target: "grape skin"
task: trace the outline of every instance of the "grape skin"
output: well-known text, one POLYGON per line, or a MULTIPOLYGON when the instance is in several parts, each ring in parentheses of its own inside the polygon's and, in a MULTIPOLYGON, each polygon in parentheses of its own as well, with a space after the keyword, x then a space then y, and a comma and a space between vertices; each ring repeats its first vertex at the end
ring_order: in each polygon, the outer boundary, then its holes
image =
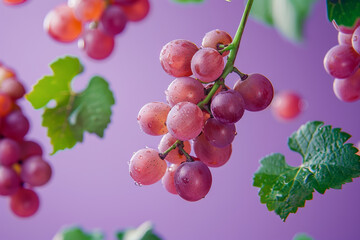
POLYGON ((23 162, 20 176, 23 181, 34 187, 37 186, 42 186, 46 184, 50 179, 52 174, 52 170, 50 165, 45 161, 43 160, 41 156, 32 156, 23 162))
POLYGON ((352 34, 345 34, 341 32, 339 32, 338 35, 338 41, 339 45, 347 45, 351 46, 352 42, 351 44, 352 34))
POLYGON ((224 124, 220 122, 214 118, 211 118, 206 121, 203 131, 206 138, 209 142, 212 145, 216 147, 221 148, 225 147, 233 142, 234 139, 236 134, 236 129, 235 124, 224 124))
POLYGON ((104 31, 110 35, 114 36, 122 32, 125 28, 127 23, 127 19, 126 16, 123 11, 122 8, 116 5, 111 5, 106 8, 106 9, 102 15, 100 21, 100 26, 104 31))
POLYGON ((155 136, 166 134, 168 131, 166 124, 168 114, 171 108, 168 104, 160 102, 152 102, 143 106, 139 111, 137 119, 141 130, 147 134, 155 136))
POLYGON ((174 181, 177 193, 182 198, 188 201, 197 201, 205 197, 208 193, 211 187, 212 183, 212 177, 211 173, 209 169, 203 162, 199 161, 195 161, 193 162, 186 162, 181 164, 177 169, 174 176, 174 181))
MULTIPOLYGON (((181 152, 180 151, 178 147, 175 148, 175 149, 169 152, 165 158, 168 162, 176 164, 179 164, 185 161, 186 161, 186 156, 181 152)), ((174 143, 178 140, 169 133, 166 133, 162 138, 158 146, 158 148, 159 152, 163 153, 164 152, 174 144, 174 143)), ((188 153, 192 152, 191 151, 191 146, 189 142, 188 141, 184 141, 183 143, 184 145, 183 149, 188 153)))
POLYGON ((212 48, 203 48, 201 49, 195 53, 191 61, 191 70, 196 78, 204 82, 208 83, 214 81, 221 76, 222 73, 224 68, 224 62, 223 58, 218 51, 212 48))
POLYGON ((20 110, 15 110, 17 111, 13 111, 3 118, 1 126, 1 131, 0 131, 4 136, 18 141, 22 140, 25 135, 26 135, 28 131, 30 126, 29 122, 25 116, 24 116, 20 110))
POLYGON ((130 175, 137 184, 146 185, 150 185, 155 183, 161 179, 164 175, 166 171, 167 167, 166 162, 159 157, 159 152, 154 149, 148 148, 144 148, 146 149, 141 149, 135 153, 132 157, 130 161, 129 168, 130 175))
POLYGON ((9 139, 5 138, 5 139, 0 140, 0 164, 6 166, 10 166, 18 161, 20 156, 20 148, 17 142, 11 139, 9 139))
POLYGON ((219 121, 226 124, 235 123, 240 120, 244 113, 244 101, 242 97, 237 91, 232 90, 228 90, 226 91, 222 91, 215 95, 211 103, 211 111, 214 117, 219 121))
POLYGON ((136 0, 138 1, 134 1, 132 4, 126 5, 127 4, 120 5, 124 11, 124 12, 126 16, 129 21, 133 21, 135 22, 143 20, 148 14, 150 10, 150 5, 149 0, 136 0))
POLYGON ((179 165, 180 164, 171 164, 167 169, 164 176, 163 176, 162 180, 162 184, 166 190, 170 193, 175 194, 177 194, 176 187, 175 188, 174 178, 175 172, 177 169, 179 165))
POLYGON ((15 194, 10 197, 10 207, 14 214, 20 217, 28 217, 34 215, 37 211, 39 207, 40 203, 38 196, 34 191, 30 189, 20 188, 15 194))
MULTIPOLYGON (((232 37, 226 32, 222 30, 216 29, 206 33, 202 41, 202 45, 205 49, 207 47, 212 48, 216 50, 218 50, 217 46, 219 45, 217 44, 228 45, 232 43, 232 37)), ((223 57, 228 55, 230 51, 226 51, 222 53, 222 55, 223 57)))
POLYGON ((360 68, 355 74, 348 78, 344 79, 335 79, 333 85, 333 90, 337 98, 342 101, 347 102, 354 102, 358 100, 360 100, 360 68))
POLYGON ((87 29, 83 34, 82 38, 79 41, 79 48, 83 49, 87 55, 88 56, 93 59, 97 60, 101 60, 106 58, 109 57, 112 52, 114 48, 115 42, 113 36, 111 36, 107 34, 99 29, 87 29))
POLYGON ((14 194, 20 187, 20 179, 16 172, 11 168, 3 166, 0 165, 0 195, 7 196, 14 194))
POLYGON ((5 94, 0 93, 0 117, 3 117, 9 114, 9 113, 12 109, 13 102, 9 96, 5 94))

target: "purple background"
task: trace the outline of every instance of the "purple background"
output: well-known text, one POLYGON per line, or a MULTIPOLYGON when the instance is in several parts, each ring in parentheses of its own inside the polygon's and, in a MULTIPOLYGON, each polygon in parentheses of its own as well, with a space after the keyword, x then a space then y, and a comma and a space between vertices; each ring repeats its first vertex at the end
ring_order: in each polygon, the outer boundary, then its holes
MULTIPOLYGON (((273 29, 266 27, 251 19, 246 27, 236 63, 240 70, 247 73, 258 72, 268 76, 276 90, 295 89, 307 100, 308 109, 294 121, 287 123, 276 121, 269 109, 259 113, 246 112, 242 120, 237 123, 238 134, 233 144, 233 153, 229 162, 221 168, 213 169, 213 185, 206 198, 193 204, 165 191, 160 183, 151 186, 137 187, 128 174, 128 162, 135 151, 146 146, 156 148, 160 138, 148 136, 140 131, 136 119, 139 109, 149 101, 165 101, 164 91, 173 79, 162 70, 158 60, 161 47, 171 40, 181 38, 190 40, 200 45, 204 33, 216 28, 225 30, 234 35, 243 10, 244 1, 235 1, 228 3, 222 0, 206 0, 206 4, 194 5, 178 5, 166 0, 151 0, 151 13, 143 22, 128 24, 126 31, 117 38, 115 52, 108 60, 99 62, 87 59, 77 48, 77 44, 60 44, 49 38, 43 31, 42 24, 46 13, 65 0, 30 1, 21 7, 10 7, 0 3, 0 61, 15 69, 28 90, 44 75, 51 74, 48 64, 60 56, 67 54, 79 56, 85 67, 85 73, 75 80, 74 87, 81 90, 91 75, 100 74, 108 80, 116 98, 112 119, 103 140, 86 133, 84 143, 76 145, 74 149, 59 152, 53 156, 48 155, 52 149, 41 122, 42 110, 34 110, 26 100, 21 100, 21 105, 32 123, 28 138, 41 142, 47 158, 53 166, 54 174, 50 184, 37 189, 41 199, 41 208, 34 217, 23 219, 14 216, 10 211, 7 198, 0 198, 0 240, 50 239, 65 225, 79 224, 88 230, 100 227, 111 240, 116 230, 136 226, 149 219, 155 224, 155 230, 168 240, 192 239, 266 239, 289 240, 298 232, 306 232, 318 240, 358 239, 360 233, 359 222, 360 206, 359 179, 344 186, 342 190, 328 190, 325 195, 314 193, 314 200, 307 202, 305 207, 290 215, 286 223, 260 203, 256 188, 252 187, 252 176, 259 166, 258 159, 272 152, 283 152, 290 164, 300 164, 301 156, 287 149, 287 137, 302 124, 310 120, 321 120, 352 134, 351 143, 360 140, 359 109, 360 103, 344 103, 337 100, 332 91, 332 78, 326 74, 323 68, 323 58, 328 49, 337 43, 337 32, 327 20, 324 0, 316 4, 306 25, 306 43, 297 46, 285 40, 273 29)), ((233 86, 235 76, 230 76, 226 84, 233 86)))

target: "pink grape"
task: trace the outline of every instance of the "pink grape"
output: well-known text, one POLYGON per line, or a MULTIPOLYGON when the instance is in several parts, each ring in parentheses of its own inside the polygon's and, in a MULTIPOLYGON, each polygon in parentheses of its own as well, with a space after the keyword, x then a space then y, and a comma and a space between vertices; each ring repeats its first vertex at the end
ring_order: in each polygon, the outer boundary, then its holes
POLYGON ((203 162, 199 161, 195 161, 193 162, 185 162, 180 165, 177 169, 174 176, 174 181, 177 192, 180 197, 188 201, 197 201, 205 197, 208 193, 211 187, 212 183, 212 177, 211 173, 209 169, 203 162))
POLYGON ((127 23, 127 19, 125 14, 120 6, 114 5, 109 5, 104 12, 101 17, 100 21, 100 25, 103 30, 110 35, 114 36, 122 32, 125 28, 127 23))
POLYGON ((166 73, 175 77, 179 77, 190 76, 192 75, 191 66, 191 60, 194 55, 198 50, 198 47, 193 43, 187 40, 177 39, 179 40, 174 40, 166 44, 162 49, 160 53, 160 62, 162 67, 166 73))
POLYGON ((336 96, 339 100, 346 102, 352 102, 356 101, 360 99, 360 68, 356 73, 348 78, 344 79, 335 79, 333 85, 333 89, 336 96))
POLYGON ((196 104, 198 103, 205 98, 205 94, 203 85, 198 81, 195 79, 191 77, 180 77, 178 78, 177 78, 170 84, 165 92, 167 101, 168 102, 170 106, 174 106, 176 104, 180 102, 186 102, 184 101, 190 102, 196 104))
POLYGON ((19 143, 20 149, 20 159, 23 160, 24 160, 32 156, 34 156, 39 155, 37 156, 42 156, 43 152, 41 146, 37 143, 33 141, 25 140, 19 143))
POLYGON ((39 207, 40 203, 38 196, 34 191, 30 189, 20 188, 17 192, 10 197, 10 207, 14 214, 20 217, 28 217, 34 215, 37 211, 39 207))
POLYGON ((301 97, 296 93, 292 91, 282 91, 284 92, 277 93, 274 98, 274 100, 272 104, 272 108, 273 114, 277 117, 282 120, 290 120, 295 118, 303 111, 304 107, 304 103, 301 97))
POLYGON ((162 179, 162 183, 164 187, 168 192, 173 194, 177 194, 176 187, 175 188, 174 178, 175 172, 177 169, 179 165, 180 164, 171 164, 167 169, 165 173, 165 174, 162 179))
POLYGON ((8 114, 2 121, 1 128, 1 132, 5 137, 13 139, 18 141, 23 139, 23 138, 27 133, 29 129, 30 125, 28 120, 27 119, 22 113, 19 109, 8 114))
POLYGON ((43 160, 41 156, 33 156, 29 158, 28 158, 23 162, 20 176, 23 181, 34 187, 37 186, 41 186, 47 183, 50 179, 52 174, 52 170, 50 165, 45 161, 43 160))
MULTIPOLYGON (((205 49, 207 47, 212 48, 216 50, 218 50, 218 47, 216 47, 220 44, 224 45, 228 45, 232 43, 232 37, 226 32, 222 30, 216 29, 205 34, 205 35, 202 41, 202 45, 205 49)), ((229 53, 229 51, 226 51, 222 53, 222 56, 227 56, 229 53)))
POLYGON ((82 38, 79 41, 79 48, 83 49, 88 56, 93 59, 100 60, 104 59, 110 56, 114 48, 115 43, 114 40, 113 36, 111 36, 107 34, 99 29, 87 29, 83 34, 82 38))
POLYGON ((359 67, 360 63, 360 55, 357 54, 351 46, 345 45, 337 45, 330 49, 325 56, 324 61, 324 66, 327 73, 336 78, 345 78, 349 77, 354 74, 359 67))
POLYGON ((84 22, 89 21, 94 21, 99 19, 103 12, 106 6, 105 5, 105 1, 103 0, 69 0, 68 2, 68 6, 70 6, 73 10, 76 17, 78 19, 84 22))
POLYGON ((338 30, 340 32, 347 34, 352 34, 357 27, 360 26, 360 16, 355 22, 353 25, 354 26, 349 27, 341 25, 339 26, 335 21, 335 20, 332 21, 333 25, 337 31, 338 30))
POLYGON ((20 179, 16 172, 11 168, 10 168, 3 166, 0 165, 0 195, 8 196, 14 194, 20 187, 20 179))
POLYGON ((199 135, 201 132, 204 124, 203 119, 203 114, 200 108, 196 105, 192 103, 188 102, 180 102, 173 107, 170 111, 167 118, 166 124, 170 133, 177 139, 184 141, 192 139, 199 135))
POLYGON ((358 27, 357 27, 352 35, 351 42, 353 48, 359 55, 360 53, 360 26, 358 27))
POLYGON ((347 45, 351 46, 352 43, 351 42, 352 34, 345 34, 341 32, 339 32, 338 35, 338 41, 339 45, 347 45))
POLYGON ((133 155, 130 161, 129 167, 130 175, 137 184, 146 185, 150 185, 155 183, 161 179, 164 175, 166 171, 167 167, 166 162, 159 157, 159 152, 154 149, 149 148, 145 148, 138 151, 133 155))
POLYGON ((13 99, 14 100, 18 99, 24 96, 25 92, 25 88, 24 87, 20 82, 13 78, 7 78, 1 82, 0 91, 1 92, 7 95, 13 99))
POLYGON ((244 113, 244 105, 245 105, 244 101, 242 97, 237 91, 232 90, 228 90, 226 91, 222 91, 215 95, 211 103, 211 111, 214 117, 219 121, 226 124, 235 123, 240 120, 244 113))
MULTIPOLYGON (((186 156, 182 153, 178 147, 177 148, 169 152, 165 158, 168 162, 176 164, 179 164, 185 161, 186 161, 186 156)), ((164 152, 174 144, 177 140, 175 137, 173 137, 169 132, 162 137, 158 147, 159 152, 163 153, 164 152)), ((188 153, 190 153, 191 149, 191 145, 188 141, 184 141, 183 143, 184 145, 183 149, 188 153)))
POLYGON ((147 134, 155 136, 166 134, 168 131, 166 124, 167 117, 169 112, 171 108, 168 104, 160 102, 152 102, 143 106, 139 111, 137 119, 140 127, 142 131, 143 131, 147 134))
POLYGON ((212 145, 206 138, 204 134, 199 135, 194 141, 193 146, 196 156, 204 163, 208 166, 211 167, 218 167, 222 166, 226 163, 228 162, 232 153, 232 145, 230 144, 222 148, 219 148, 212 145))
POLYGON ((126 16, 129 21, 135 21, 135 22, 143 20, 148 14, 150 10, 150 5, 149 0, 136 0, 138 1, 133 1, 133 3, 131 4, 126 5, 126 4, 121 5, 122 9, 123 9, 126 16))
POLYGON ((259 111, 263 110, 269 106, 273 98, 274 92, 273 87, 270 81, 264 76, 256 73, 248 75, 247 79, 243 81, 240 79, 236 82, 234 86, 234 90, 240 93, 243 98, 245 105, 245 109, 249 111, 259 111))
POLYGON ((236 133, 236 131, 235 124, 225 124, 220 122, 214 118, 211 118, 206 121, 203 131, 206 138, 211 144, 212 145, 219 148, 225 147, 230 144, 231 144, 235 137, 236 133))
POLYGON ((191 70, 193 73, 195 77, 204 82, 210 82, 214 81, 221 76, 222 73, 224 68, 224 62, 223 58, 218 51, 212 48, 203 48, 201 49, 195 53, 191 61, 191 70))
POLYGON ((17 142, 11 139, 9 139, 5 138, 5 139, 0 140, 0 163, 1 165, 10 166, 18 161, 20 157, 20 148, 17 142))

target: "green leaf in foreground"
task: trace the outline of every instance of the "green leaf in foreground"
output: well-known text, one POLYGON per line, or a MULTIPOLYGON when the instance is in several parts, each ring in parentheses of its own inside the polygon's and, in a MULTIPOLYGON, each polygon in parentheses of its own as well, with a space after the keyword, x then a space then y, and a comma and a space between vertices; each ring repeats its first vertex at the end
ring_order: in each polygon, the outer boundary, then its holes
POLYGON ((306 234, 302 233, 299 234, 296 234, 293 239, 294 240, 312 240, 314 239, 306 234))
POLYGON ((56 236, 52 239, 55 240, 104 240, 104 235, 99 232, 88 233, 84 232, 81 228, 77 227, 71 227, 73 228, 68 228, 56 234, 56 236))
POLYGON ((120 240, 161 240, 160 236, 159 238, 154 232, 153 234, 153 227, 151 223, 149 222, 145 222, 138 227, 139 228, 133 229, 128 229, 117 233, 117 239, 120 240))
POLYGON ((259 0, 254 2, 251 12, 251 14, 254 18, 258 20, 274 27, 284 36, 288 39, 292 41, 299 42, 303 40, 304 36, 304 27, 305 23, 316 0, 259 0))
POLYGON ((359 19, 360 19, 360 1, 358 0, 345 0, 347 1, 339 0, 327 0, 327 12, 328 18, 330 22, 334 20, 339 25, 350 27, 354 26, 355 22, 359 19))
POLYGON ((77 93, 73 92, 71 88, 71 82, 74 77, 83 71, 83 67, 77 58, 69 57, 57 59, 50 66, 53 71, 53 76, 46 76, 39 80, 30 93, 26 97, 35 109, 44 108, 42 125, 48 128, 47 133, 51 140, 53 147, 53 154, 59 150, 67 148, 71 148, 78 142, 82 142, 84 132, 94 133, 100 137, 103 137, 105 129, 110 121, 111 113, 111 107, 114 103, 114 98, 108 84, 103 78, 96 76, 91 79, 87 87, 84 91, 77 93), (55 107, 48 107, 49 102, 53 100, 57 103, 55 107))
POLYGON ((357 149, 350 143, 345 143, 351 136, 337 128, 332 129, 332 126, 323 126, 322 122, 313 121, 301 126, 297 132, 293 133, 288 142, 290 149, 301 154, 303 161, 301 165, 297 167, 292 167, 287 164, 283 155, 279 153, 272 154, 265 157, 260 161, 261 165, 255 174, 253 185, 260 188, 259 193, 261 203, 265 203, 270 211, 274 210, 284 222, 290 213, 295 213, 299 207, 304 207, 306 199, 311 201, 314 189, 323 195, 328 188, 341 189, 342 184, 353 181, 352 179, 360 176, 360 156, 356 155, 357 149))

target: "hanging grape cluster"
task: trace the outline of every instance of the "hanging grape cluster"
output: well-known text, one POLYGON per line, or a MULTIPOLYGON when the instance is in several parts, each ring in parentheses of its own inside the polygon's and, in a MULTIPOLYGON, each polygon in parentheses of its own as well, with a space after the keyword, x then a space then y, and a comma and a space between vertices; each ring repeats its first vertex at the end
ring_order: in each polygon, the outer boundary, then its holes
POLYGON ((264 76, 256 73, 247 75, 232 66, 228 67, 228 60, 225 66, 224 57, 230 53, 229 58, 235 59, 236 54, 231 54, 233 47, 231 35, 221 30, 214 30, 207 33, 204 37, 200 48, 190 41, 181 39, 171 41, 162 48, 160 55, 160 63, 165 72, 175 78, 165 91, 167 103, 161 102, 152 102, 145 105, 140 109, 137 119, 142 131, 147 134, 155 136, 164 135, 161 140, 157 149, 145 148, 138 151, 132 156, 129 165, 130 174, 136 183, 142 185, 150 185, 162 179, 163 186, 171 193, 177 194, 184 199, 190 201, 196 201, 205 197, 209 191, 212 183, 212 176, 209 167, 219 167, 224 165, 230 158, 232 151, 232 143, 237 133, 235 125, 242 117, 245 111, 259 111, 264 109, 271 103, 273 96, 273 88, 271 82, 264 76), (236 72, 240 77, 231 90, 225 83, 225 77, 231 72, 236 72), (196 156, 190 156, 192 149, 196 156))
POLYGON ((354 102, 360 100, 360 29, 360 20, 352 27, 339 26, 333 21, 335 28, 339 31, 338 36, 338 41, 339 45, 335 46, 328 51, 324 59, 324 66, 327 73, 334 77, 333 88, 336 97, 342 101, 347 102, 354 102))
POLYGON ((48 182, 52 174, 52 170, 49 164, 42 157, 43 152, 41 146, 37 143, 33 141, 25 139, 30 126, 29 122, 22 112, 20 107, 15 102, 24 96, 25 90, 22 84, 18 81, 14 71, 8 68, 0 63, 0 195, 10 197, 10 207, 14 214, 21 217, 28 217, 34 214, 39 209, 39 198, 37 194, 32 188, 42 186, 48 182))
POLYGON ((83 50, 91 59, 101 60, 107 58, 113 51, 115 44, 114 38, 123 32, 129 21, 134 22, 140 21, 146 17, 149 11, 150 5, 148 0, 68 0, 68 3, 58 6, 48 13, 44 21, 44 27, 46 32, 54 39, 60 42, 71 42, 79 38, 78 44, 79 48, 83 50))

